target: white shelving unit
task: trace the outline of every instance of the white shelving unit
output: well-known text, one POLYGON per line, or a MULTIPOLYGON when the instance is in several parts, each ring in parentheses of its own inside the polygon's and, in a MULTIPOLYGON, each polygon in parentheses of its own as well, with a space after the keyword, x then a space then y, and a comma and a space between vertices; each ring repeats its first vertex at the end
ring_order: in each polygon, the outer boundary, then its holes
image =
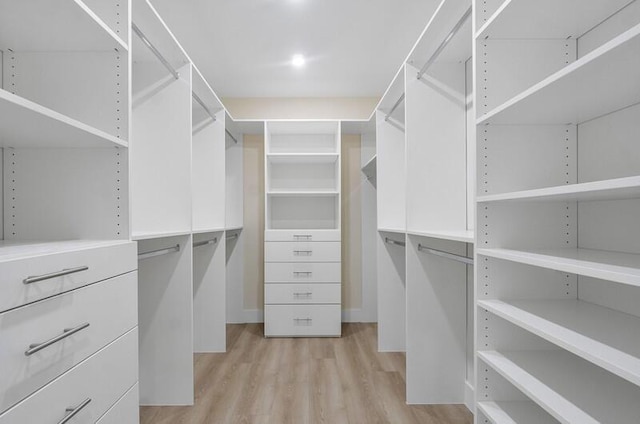
POLYGON ((640 236, 635 218, 640 213, 638 145, 631 141, 640 128, 640 87, 636 76, 640 65, 640 4, 628 1, 551 3, 506 1, 475 7, 475 59, 478 191, 476 270, 477 423, 517 422, 528 423, 551 422, 573 423, 633 421, 639 413, 637 401, 640 390, 640 348, 636 335, 640 329, 640 249, 637 242, 640 236))
POLYGON ((341 134, 339 122, 292 122, 280 121, 265 124, 265 291, 265 337, 294 336, 341 336, 341 276, 338 271, 341 261, 341 164, 340 160, 341 134))

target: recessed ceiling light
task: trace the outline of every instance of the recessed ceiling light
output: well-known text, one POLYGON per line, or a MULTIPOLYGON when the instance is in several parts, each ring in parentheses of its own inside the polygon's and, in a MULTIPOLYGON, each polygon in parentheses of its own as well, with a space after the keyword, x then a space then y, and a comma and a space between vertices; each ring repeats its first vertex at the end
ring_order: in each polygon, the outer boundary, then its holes
POLYGON ((294 56, 293 54, 292 60, 291 62, 293 66, 299 68, 304 66, 305 64, 305 59, 303 55, 301 54, 295 54, 294 56))

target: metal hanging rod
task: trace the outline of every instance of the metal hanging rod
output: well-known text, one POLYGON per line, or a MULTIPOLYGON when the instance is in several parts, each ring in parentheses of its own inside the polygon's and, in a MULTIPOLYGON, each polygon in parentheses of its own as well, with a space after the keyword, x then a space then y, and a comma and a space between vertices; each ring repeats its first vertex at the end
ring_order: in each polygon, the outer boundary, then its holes
POLYGON ((229 130, 225 128, 225 131, 226 133, 234 142, 236 145, 238 142, 238 141, 229 130))
POLYGON ((385 121, 388 121, 393 113, 399 106, 404 100, 405 96, 405 93, 402 93, 402 94, 400 97, 396 102, 388 113, 387 113, 385 117, 385 121))
POLYGON ((451 253, 436 249, 429 248, 419 244, 418 247, 418 251, 419 251, 434 255, 448 259, 464 263, 468 265, 474 265, 474 260, 471 258, 467 258, 467 257, 451 253))
POLYGON ((215 238, 208 240, 207 240, 196 242, 193 243, 193 248, 201 247, 203 246, 215 244, 217 243, 218 239, 216 236, 215 238))
POLYGON ((226 240, 235 239, 237 239, 239 237, 238 233, 233 233, 235 234, 228 235, 226 236, 226 240))
POLYGON ((165 58, 162 54, 149 40, 145 35, 137 26, 135 23, 132 23, 132 28, 134 32, 141 40, 147 47, 158 59, 173 76, 176 80, 180 78, 180 74, 178 72, 165 58))
POLYGON ((405 244, 407 243, 394 240, 387 237, 385 237, 385 243, 394 245, 404 247, 407 245, 405 244))
POLYGON ((465 13, 447 36, 442 42, 420 70, 417 75, 417 79, 421 79, 424 74, 437 58, 446 47, 451 40, 460 29, 470 17, 472 13, 472 7, 469 7, 465 13))
POLYGON ((147 259, 153 257, 164 255, 180 251, 180 244, 176 244, 175 246, 155 250, 138 254, 138 260, 142 260, 147 259))
POLYGON ((192 96, 195 101, 200 105, 213 120, 214 122, 218 120, 217 119, 214 113, 208 108, 204 102, 196 93, 192 92, 192 96))

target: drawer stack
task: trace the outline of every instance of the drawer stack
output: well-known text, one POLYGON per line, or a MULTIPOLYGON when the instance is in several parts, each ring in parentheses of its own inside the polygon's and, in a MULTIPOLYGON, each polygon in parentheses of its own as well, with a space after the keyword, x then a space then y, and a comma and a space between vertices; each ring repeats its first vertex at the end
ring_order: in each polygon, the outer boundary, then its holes
POLYGON ((265 246, 265 336, 270 337, 341 336, 341 247, 339 231, 314 231, 300 232, 267 232, 265 246))
POLYGON ((0 424, 61 422, 103 423, 116 422, 128 424, 138 422, 137 250, 135 243, 124 241, 74 241, 19 245, 4 241, 0 248, 0 408, 0 424))

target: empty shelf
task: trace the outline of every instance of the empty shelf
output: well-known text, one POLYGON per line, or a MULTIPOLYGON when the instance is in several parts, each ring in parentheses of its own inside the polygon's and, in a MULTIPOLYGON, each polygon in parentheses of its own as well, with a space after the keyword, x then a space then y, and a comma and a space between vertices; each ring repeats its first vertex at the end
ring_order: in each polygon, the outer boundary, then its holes
POLYGON ((630 2, 630 0, 612 0, 585 2, 584 0, 505 0, 500 7, 478 31, 476 38, 481 39, 488 38, 535 39, 553 38, 557 39, 577 38, 594 27, 630 2), (535 21, 535 25, 530 24, 535 21))
POLYGON ((568 185, 537 189, 485 196, 479 196, 476 200, 480 202, 521 201, 589 201, 612 200, 636 198, 640 198, 640 176, 630 177, 568 185))
POLYGON ((302 163, 300 164, 309 163, 335 163, 338 159, 339 155, 336 153, 310 153, 306 154, 302 153, 286 153, 274 154, 267 154, 268 161, 272 163, 295 164, 302 163))
POLYGON ((474 243, 475 240, 474 235, 474 231, 425 231, 407 230, 407 234, 415 236, 427 237, 436 239, 456 241, 467 243, 474 243))
POLYGON ((0 17, 0 35, 1 49, 7 48, 16 51, 44 52, 49 51, 113 51, 114 49, 127 50, 127 46, 120 37, 116 34, 80 0, 64 1, 36 0, 27 1, 3 1, 0 17))
POLYGON ((295 196, 318 197, 325 197, 338 196, 340 192, 336 191, 325 191, 321 190, 315 191, 311 190, 307 191, 286 191, 268 191, 267 195, 272 197, 285 196, 295 196))
POLYGON ((192 231, 188 230, 186 231, 169 231, 165 232, 143 233, 133 233, 131 239, 137 241, 164 238, 179 236, 190 235, 192 231))
POLYGON ((406 234, 406 230, 405 229, 391 228, 380 228, 379 226, 378 231, 380 232, 384 232, 400 234, 406 234))
POLYGON ((542 409, 533 402, 529 401, 518 401, 496 402, 484 401, 477 404, 479 410, 494 424, 555 424, 558 422, 550 416, 542 409))
POLYGON ((194 229, 192 230, 192 234, 202 234, 211 233, 224 232, 226 228, 222 227, 214 227, 210 228, 206 228, 194 229))
POLYGON ((4 147, 17 147, 21 148, 30 147, 103 147, 118 146, 127 147, 127 142, 107 133, 73 119, 21 97, 0 89, 0 132, 1 140, 0 144, 4 147))
POLYGON ((478 357, 559 421, 567 424, 626 423, 636 422, 640 412, 640 388, 631 384, 564 351, 520 351, 514 352, 480 351, 478 357))
POLYGON ((478 119, 477 124, 574 124, 581 123, 636 103, 640 101, 640 41, 640 24, 630 29, 547 78, 507 101, 478 119))
POLYGON ((635 384, 640 385, 640 339, 637 335, 640 328, 640 318, 635 316, 579 300, 548 300, 524 301, 479 300, 478 305, 496 315, 601 367, 635 384))
POLYGON ((636 286, 640 286, 640 255, 588 249, 565 248, 567 249, 551 249, 524 251, 505 249, 478 249, 477 253, 481 255, 544 268, 607 280, 614 282, 636 286))

